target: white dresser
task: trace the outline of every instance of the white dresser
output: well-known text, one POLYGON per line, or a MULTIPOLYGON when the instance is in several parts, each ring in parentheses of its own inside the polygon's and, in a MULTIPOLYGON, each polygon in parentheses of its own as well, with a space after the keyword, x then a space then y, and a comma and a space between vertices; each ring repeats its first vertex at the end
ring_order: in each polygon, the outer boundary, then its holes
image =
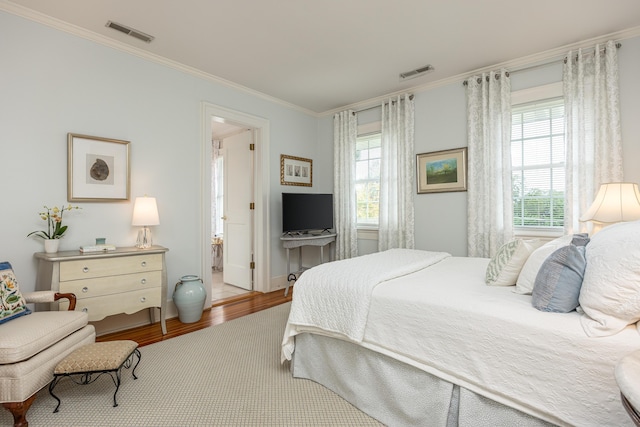
MULTIPOLYGON (((149 308, 150 322, 155 323, 155 308, 159 308, 162 333, 166 335, 167 278, 165 256, 168 249, 160 246, 153 246, 149 249, 141 249, 133 247, 118 248, 112 251, 84 253, 77 251, 63 251, 51 254, 45 253, 35 253, 38 260, 38 271, 36 285, 36 290, 51 290, 62 293, 74 293, 77 298, 76 310, 88 312, 89 321, 98 321, 108 316, 123 313, 130 314, 149 308)), ((58 309, 66 310, 66 303, 60 303, 58 309)))

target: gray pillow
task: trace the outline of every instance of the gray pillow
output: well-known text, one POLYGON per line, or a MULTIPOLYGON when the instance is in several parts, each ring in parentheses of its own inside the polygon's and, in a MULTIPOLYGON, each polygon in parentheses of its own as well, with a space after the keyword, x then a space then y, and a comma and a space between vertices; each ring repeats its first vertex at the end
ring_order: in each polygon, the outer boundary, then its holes
POLYGON ((536 309, 547 312, 567 313, 575 310, 579 303, 579 297, 586 265, 585 247, 590 239, 576 235, 570 245, 557 249, 544 261, 536 277, 532 294, 532 304, 536 309))

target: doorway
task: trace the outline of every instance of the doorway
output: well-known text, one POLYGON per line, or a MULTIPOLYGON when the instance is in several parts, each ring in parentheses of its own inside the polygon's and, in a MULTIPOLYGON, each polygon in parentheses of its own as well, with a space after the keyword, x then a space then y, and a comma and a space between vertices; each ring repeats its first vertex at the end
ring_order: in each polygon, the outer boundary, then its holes
POLYGON ((253 213, 249 206, 255 205, 253 186, 254 165, 253 150, 253 129, 236 125, 214 116, 212 120, 211 205, 211 215, 212 293, 211 297, 212 303, 225 299, 236 298, 253 290, 253 272, 250 265, 253 260, 253 213))
MULTIPOLYGON (((212 238, 216 238, 212 231, 212 149, 213 124, 226 124, 244 129, 250 129, 254 145, 252 170, 253 174, 252 182, 254 199, 254 207, 250 221, 251 231, 252 264, 253 291, 268 292, 270 288, 270 257, 268 248, 270 240, 269 215, 269 145, 270 125, 268 120, 204 102, 202 102, 202 188, 201 198, 203 202, 201 220, 201 273, 208 295, 208 301, 212 299, 212 285, 214 277, 212 249, 213 251, 212 238)), ((226 246, 223 236, 222 254, 223 260, 226 246)))

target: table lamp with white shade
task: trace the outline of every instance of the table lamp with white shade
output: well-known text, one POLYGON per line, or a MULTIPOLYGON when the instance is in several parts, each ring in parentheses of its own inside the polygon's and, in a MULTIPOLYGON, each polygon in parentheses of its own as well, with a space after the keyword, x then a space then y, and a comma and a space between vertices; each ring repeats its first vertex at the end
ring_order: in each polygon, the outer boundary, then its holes
POLYGON ((632 221, 640 219, 640 192, 637 184, 624 182, 615 182, 602 184, 591 207, 580 217, 580 221, 591 221, 593 224, 591 235, 596 233, 606 226, 614 223, 632 221))
POLYGON ((152 245, 152 235, 149 226, 159 225, 159 217, 156 200, 154 197, 137 197, 135 201, 133 213, 132 226, 142 226, 137 235, 136 247, 144 249, 149 249, 152 245))

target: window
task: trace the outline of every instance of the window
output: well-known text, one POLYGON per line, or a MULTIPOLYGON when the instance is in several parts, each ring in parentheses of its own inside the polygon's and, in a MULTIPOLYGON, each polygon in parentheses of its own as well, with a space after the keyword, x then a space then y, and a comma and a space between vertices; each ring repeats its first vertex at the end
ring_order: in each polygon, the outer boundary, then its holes
POLYGON ((565 169, 565 119, 563 98, 561 97, 515 105, 512 110, 511 144, 514 228, 529 229, 534 228, 552 230, 562 228, 564 223, 565 169))
POLYGON ((381 139, 380 133, 376 133, 358 137, 356 145, 356 183, 357 223, 357 227, 378 227, 379 209, 380 177, 381 139))

